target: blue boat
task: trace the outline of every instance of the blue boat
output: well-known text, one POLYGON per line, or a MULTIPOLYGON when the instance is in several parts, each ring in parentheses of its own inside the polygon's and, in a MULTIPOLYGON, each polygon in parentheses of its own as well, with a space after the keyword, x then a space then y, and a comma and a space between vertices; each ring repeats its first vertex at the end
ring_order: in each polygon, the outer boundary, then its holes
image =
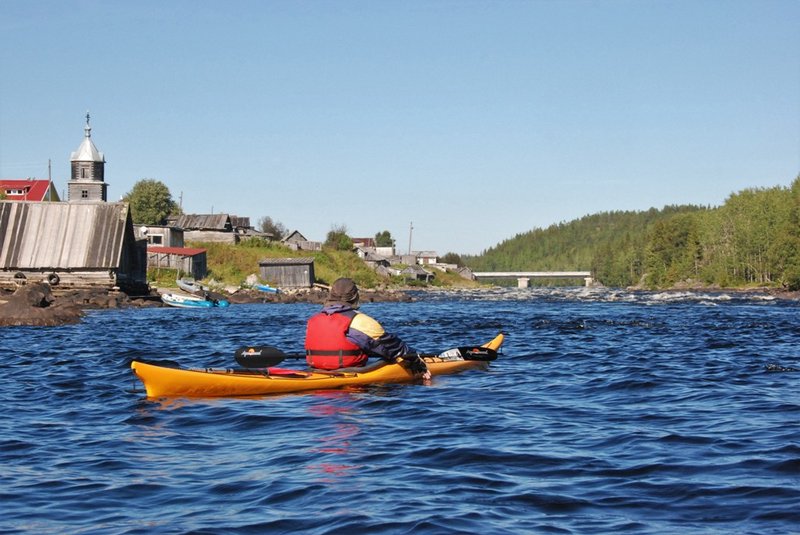
POLYGON ((206 298, 192 295, 188 295, 173 293, 163 293, 161 296, 161 301, 170 306, 181 308, 209 308, 220 307, 224 308, 229 306, 229 302, 224 299, 214 299, 210 297, 206 298))
POLYGON ((280 289, 272 287, 266 284, 256 284, 252 287, 254 288, 261 291, 265 292, 274 293, 280 293, 280 289))

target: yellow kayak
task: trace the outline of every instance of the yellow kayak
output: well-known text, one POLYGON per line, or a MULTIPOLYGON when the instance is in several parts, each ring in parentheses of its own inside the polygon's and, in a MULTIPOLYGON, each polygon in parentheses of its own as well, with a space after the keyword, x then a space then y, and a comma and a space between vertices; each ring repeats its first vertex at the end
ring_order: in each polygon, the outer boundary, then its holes
MULTIPOLYGON (((382 363, 359 370, 350 369, 341 371, 323 372, 315 370, 241 369, 187 369, 166 367, 133 360, 131 367, 134 373, 143 382, 148 398, 169 397, 204 397, 241 396, 286 393, 320 389, 331 389, 354 385, 412 382, 414 378, 413 373, 402 364, 395 363, 387 364, 382 363)), ((434 356, 422 356, 433 376, 451 374, 473 369, 486 369, 490 363, 486 359, 472 360, 469 355, 454 355, 451 351, 434 356)), ((496 351, 503 344, 504 334, 498 334, 494 339, 480 347, 496 351)))

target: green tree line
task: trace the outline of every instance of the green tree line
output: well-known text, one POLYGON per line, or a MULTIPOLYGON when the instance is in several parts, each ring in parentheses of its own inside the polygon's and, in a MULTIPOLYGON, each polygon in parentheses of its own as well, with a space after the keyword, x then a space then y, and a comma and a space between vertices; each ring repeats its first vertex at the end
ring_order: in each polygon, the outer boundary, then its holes
POLYGON ((726 287, 761 286, 777 286, 800 290, 800 175, 789 187, 751 188, 730 195, 722 206, 714 208, 695 206, 667 206, 659 210, 604 212, 520 234, 493 247, 476 256, 461 256, 463 263, 476 271, 591 270, 597 281, 612 287, 642 286, 648 288, 664 288, 687 282, 726 287))

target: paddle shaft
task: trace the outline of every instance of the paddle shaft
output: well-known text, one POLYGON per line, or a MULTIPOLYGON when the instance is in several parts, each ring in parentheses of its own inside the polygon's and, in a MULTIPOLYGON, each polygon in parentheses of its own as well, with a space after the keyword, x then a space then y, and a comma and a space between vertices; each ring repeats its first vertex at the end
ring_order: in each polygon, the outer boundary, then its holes
MULTIPOLYGON (((234 355, 236 360, 240 365, 251 368, 262 368, 275 366, 285 360, 289 359, 302 360, 306 359, 306 355, 294 354, 287 354, 275 347, 269 346, 251 346, 238 348, 234 355)), ((427 355, 411 354, 406 357, 435 357, 456 360, 474 360, 489 361, 497 359, 497 352, 492 349, 476 346, 455 348, 438 354, 427 355)))

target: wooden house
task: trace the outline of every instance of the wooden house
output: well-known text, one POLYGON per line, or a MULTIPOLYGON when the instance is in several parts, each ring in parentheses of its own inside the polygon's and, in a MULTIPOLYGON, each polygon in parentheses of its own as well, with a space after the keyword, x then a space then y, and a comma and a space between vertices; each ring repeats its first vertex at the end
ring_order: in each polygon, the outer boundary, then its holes
POLYGON ((366 252, 362 258, 365 264, 373 269, 377 269, 377 267, 382 266, 387 268, 391 265, 388 258, 378 254, 370 252, 366 252))
POLYGON ((318 251, 322 249, 322 242, 308 241, 299 231, 294 230, 281 239, 281 243, 285 245, 291 249, 296 251, 300 250, 309 251, 318 251))
POLYGON ((296 243, 300 243, 308 241, 306 237, 296 230, 294 230, 286 235, 281 241, 285 244, 296 243))
POLYGON ((282 288, 305 288, 312 287, 315 281, 314 266, 314 258, 269 258, 259 262, 259 266, 260 278, 275 287, 282 288))
POLYGON ((29 178, 25 179, 0 179, 0 191, 6 195, 6 200, 14 201, 57 202, 61 200, 52 181, 47 179, 36 179, 29 178))
POLYGON ((151 246, 160 247, 184 247, 184 232, 182 228, 173 226, 159 225, 135 225, 134 229, 137 239, 146 239, 149 248, 151 246))
POLYGON ((136 240, 129 208, 126 203, 76 203, 56 202, 50 203, 7 201, 0 201, 0 286, 11 287, 29 281, 48 281, 54 289, 91 288, 121 289, 129 293, 137 294, 147 292, 146 267, 146 244, 144 240, 136 240))
POLYGON ((178 216, 170 225, 184 229, 184 238, 186 242, 208 242, 231 243, 238 243, 239 237, 236 233, 229 215, 224 213, 220 214, 186 214, 178 216))

